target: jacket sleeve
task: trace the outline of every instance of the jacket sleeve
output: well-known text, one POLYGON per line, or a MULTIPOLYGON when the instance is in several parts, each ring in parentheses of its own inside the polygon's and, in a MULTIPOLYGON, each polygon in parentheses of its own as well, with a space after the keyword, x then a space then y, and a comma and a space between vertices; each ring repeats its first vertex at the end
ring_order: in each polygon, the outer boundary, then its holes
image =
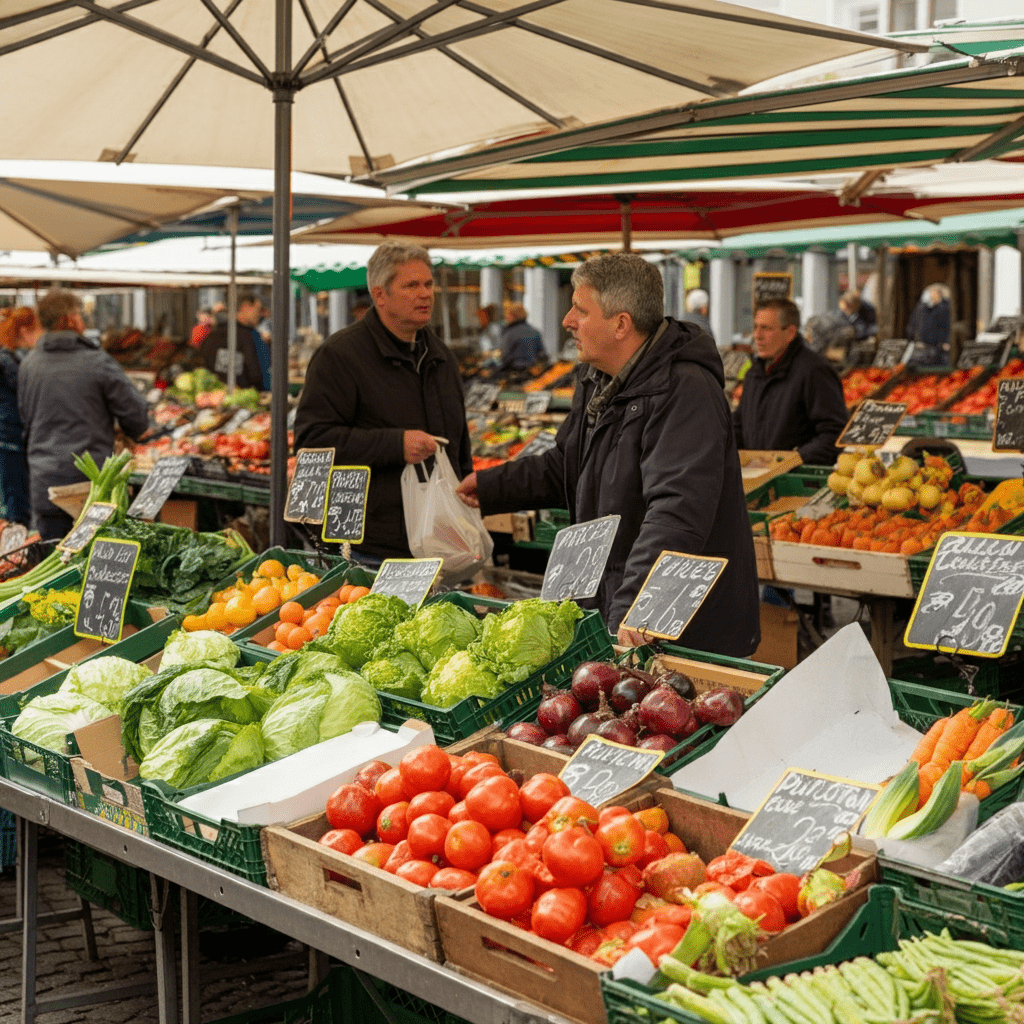
POLYGON ((737 449, 740 450, 746 447, 743 442, 742 411, 742 394, 739 403, 736 408, 732 413, 733 430, 737 449))
POLYGON ((835 463, 838 452, 835 442, 849 418, 840 381, 836 373, 828 365, 813 368, 804 381, 804 400, 808 417, 814 429, 814 436, 804 444, 799 446, 797 450, 805 464, 829 466, 835 463))
POLYGON ((104 392, 107 406, 112 416, 116 418, 122 429, 132 440, 137 440, 149 428, 148 407, 145 399, 134 386, 114 359, 107 354, 108 363, 104 381, 104 392))
POLYGON ((336 464, 360 464, 379 467, 404 466, 403 428, 362 428, 353 425, 357 417, 358 395, 355 381, 344 360, 333 350, 320 347, 311 359, 297 410, 294 435, 294 449, 334 447, 336 464))

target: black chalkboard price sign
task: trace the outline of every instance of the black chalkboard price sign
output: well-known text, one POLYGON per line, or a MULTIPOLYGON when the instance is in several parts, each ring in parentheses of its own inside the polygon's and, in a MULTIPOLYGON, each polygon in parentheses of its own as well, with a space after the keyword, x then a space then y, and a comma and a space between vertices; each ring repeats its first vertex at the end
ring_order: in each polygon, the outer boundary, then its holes
POLYGON ((906 361, 908 340, 900 338, 890 338, 879 340, 872 366, 876 368, 894 369, 899 365, 906 361))
POLYGON ((792 299, 793 275, 787 272, 760 272, 753 274, 753 296, 755 304, 772 299, 792 299))
POLYGON ((597 593, 620 520, 618 514, 562 528, 556 535, 548 560, 541 591, 541 599, 555 601, 593 597, 597 593))
POLYGON ((883 446, 892 435, 907 410, 907 403, 885 402, 865 398, 856 409, 836 442, 838 447, 853 446, 883 446))
POLYGON ((439 558, 430 559, 388 559, 382 562, 371 588, 371 592, 399 596, 412 607, 418 607, 429 592, 440 571, 443 560, 439 558))
POLYGON ((996 415, 994 427, 992 447, 994 451, 1024 451, 1024 379, 1020 378, 1000 380, 998 384, 996 415))
POLYGON ((652 772, 664 756, 664 751, 644 750, 619 744, 591 734, 582 743, 559 774, 559 778, 568 786, 572 796, 585 801, 595 807, 620 795, 638 784, 652 772))
POLYGON ((359 543, 363 540, 366 504, 371 468, 364 466, 333 467, 330 472, 321 537, 325 541, 359 543))
POLYGON ((539 455, 543 454, 556 446, 556 435, 548 431, 541 430, 528 442, 524 446, 513 458, 517 459, 539 455))
POLYGON ((323 519, 329 473, 332 466, 335 452, 333 448, 307 449, 298 450, 283 519, 291 522, 322 523, 323 519))
POLYGON ((57 546, 60 550, 71 553, 76 553, 84 549, 90 542, 97 532, 113 515, 117 507, 111 503, 95 502, 86 508, 73 528, 57 546))
POLYGON ((727 558, 707 557, 665 551, 656 561, 620 627, 636 630, 647 636, 668 639, 678 639, 727 564, 727 558))
POLYGON ((104 538, 99 538, 94 542, 87 564, 74 631, 76 635, 108 642, 119 641, 122 632, 127 600, 141 546, 138 541, 104 538))
POLYGON ((995 534, 952 532, 942 536, 937 544, 906 630, 904 641, 907 646, 924 649, 973 654, 984 657, 999 657, 1005 652, 1024 597, 1024 538, 995 534))
POLYGON ((732 843, 730 849, 767 861, 779 872, 800 874, 813 869, 831 848, 835 840, 844 832, 852 833, 879 792, 880 786, 833 777, 810 771, 789 768, 732 843))
POLYGON ((158 460, 151 469, 145 482, 126 513, 132 517, 150 520, 154 520, 191 462, 190 456, 168 456, 158 460))

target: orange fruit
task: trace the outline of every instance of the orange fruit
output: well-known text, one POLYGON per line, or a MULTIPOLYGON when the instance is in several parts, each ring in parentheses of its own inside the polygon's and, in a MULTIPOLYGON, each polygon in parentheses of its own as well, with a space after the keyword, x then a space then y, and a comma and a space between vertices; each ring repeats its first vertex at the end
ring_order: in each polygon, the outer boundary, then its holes
POLYGON ((285 568, 281 562, 275 559, 266 559, 259 564, 254 572, 254 576, 269 578, 280 578, 285 576, 285 568))
POLYGON ((305 591, 319 583, 319 577, 312 573, 308 572, 304 572, 299 575, 295 581, 297 588, 299 592, 305 591))
POLYGON ((205 615, 186 615, 182 622, 182 628, 186 631, 194 631, 203 630, 208 628, 207 621, 205 615))
POLYGON ((225 606, 225 616, 229 624, 238 627, 250 625, 256 619, 256 612, 251 599, 248 595, 238 595, 227 602, 225 606))
POLYGON ((290 649, 284 644, 275 639, 271 641, 266 645, 268 649, 281 653, 290 649))
POLYGON ((353 588, 347 600, 347 603, 353 603, 370 592, 369 588, 362 586, 358 586, 353 588))
POLYGON ((281 599, 278 591, 272 584, 268 584, 253 594, 252 603, 258 615, 264 615, 269 613, 279 606, 281 599))
POLYGON ((237 627, 229 623, 220 632, 226 635, 230 635, 237 631, 237 627))
POLYGON ((314 637, 319 637, 324 635, 330 627, 333 617, 330 613, 321 611, 316 613, 304 622, 303 627, 311 632, 314 637))
POLYGON ((340 603, 347 603, 349 596, 354 588, 354 584, 345 584, 337 591, 337 597, 340 603))
POLYGON ((279 612, 279 618, 281 622, 296 624, 301 624, 305 613, 305 609, 300 603, 293 601, 288 601, 281 605, 279 612))
POLYGON ((294 623, 281 621, 275 626, 274 640, 283 645, 287 646, 288 637, 292 631, 296 627, 294 623))
POLYGON ((296 650, 301 648, 307 642, 313 638, 313 634, 305 626, 296 625, 288 636, 287 645, 290 649, 296 650))
POLYGON ((298 594, 298 587, 296 582, 292 581, 288 581, 283 584, 280 591, 282 601, 291 601, 298 594))
POLYGON ((332 596, 324 599, 317 603, 315 607, 317 612, 328 612, 332 617, 335 611, 340 607, 340 603, 337 598, 332 596))
POLYGON ((289 581, 296 581, 300 575, 306 571, 305 567, 297 563, 293 563, 287 567, 286 575, 289 581))
POLYGON ((225 602, 221 601, 215 601, 210 606, 205 614, 207 624, 206 628, 219 631, 227 624, 227 619, 225 613, 225 602))

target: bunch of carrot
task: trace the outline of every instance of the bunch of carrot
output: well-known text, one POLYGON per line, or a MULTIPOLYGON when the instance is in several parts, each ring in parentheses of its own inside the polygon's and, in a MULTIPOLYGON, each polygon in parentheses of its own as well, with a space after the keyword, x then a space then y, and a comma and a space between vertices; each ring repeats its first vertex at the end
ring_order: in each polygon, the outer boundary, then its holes
POLYGON ((1007 706, 984 698, 950 716, 936 721, 922 738, 910 758, 919 764, 919 807, 925 804, 935 784, 953 761, 964 761, 963 788, 982 799, 992 790, 986 781, 973 779, 969 765, 988 750, 992 743, 1013 726, 1015 718, 1007 706))

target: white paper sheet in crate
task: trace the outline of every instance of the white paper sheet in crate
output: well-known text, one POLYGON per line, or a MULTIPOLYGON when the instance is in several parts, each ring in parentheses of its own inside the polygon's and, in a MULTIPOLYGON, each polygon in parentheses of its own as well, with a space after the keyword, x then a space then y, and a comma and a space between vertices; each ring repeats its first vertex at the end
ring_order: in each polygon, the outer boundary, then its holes
POLYGON ((902 769, 922 735, 898 719, 883 671, 859 624, 853 623, 840 630, 817 651, 787 674, 730 729, 710 752, 672 775, 674 787, 714 798, 724 792, 731 807, 751 811, 758 807, 787 768, 793 767, 870 783, 880 783, 902 769))
POLYGON ((229 820, 248 825, 284 824, 322 812, 327 799, 338 786, 352 781, 362 765, 377 758, 396 766, 408 750, 435 742, 432 730, 426 723, 409 721, 396 732, 383 729, 375 722, 360 723, 348 733, 312 746, 182 800, 181 806, 216 820, 229 820))

